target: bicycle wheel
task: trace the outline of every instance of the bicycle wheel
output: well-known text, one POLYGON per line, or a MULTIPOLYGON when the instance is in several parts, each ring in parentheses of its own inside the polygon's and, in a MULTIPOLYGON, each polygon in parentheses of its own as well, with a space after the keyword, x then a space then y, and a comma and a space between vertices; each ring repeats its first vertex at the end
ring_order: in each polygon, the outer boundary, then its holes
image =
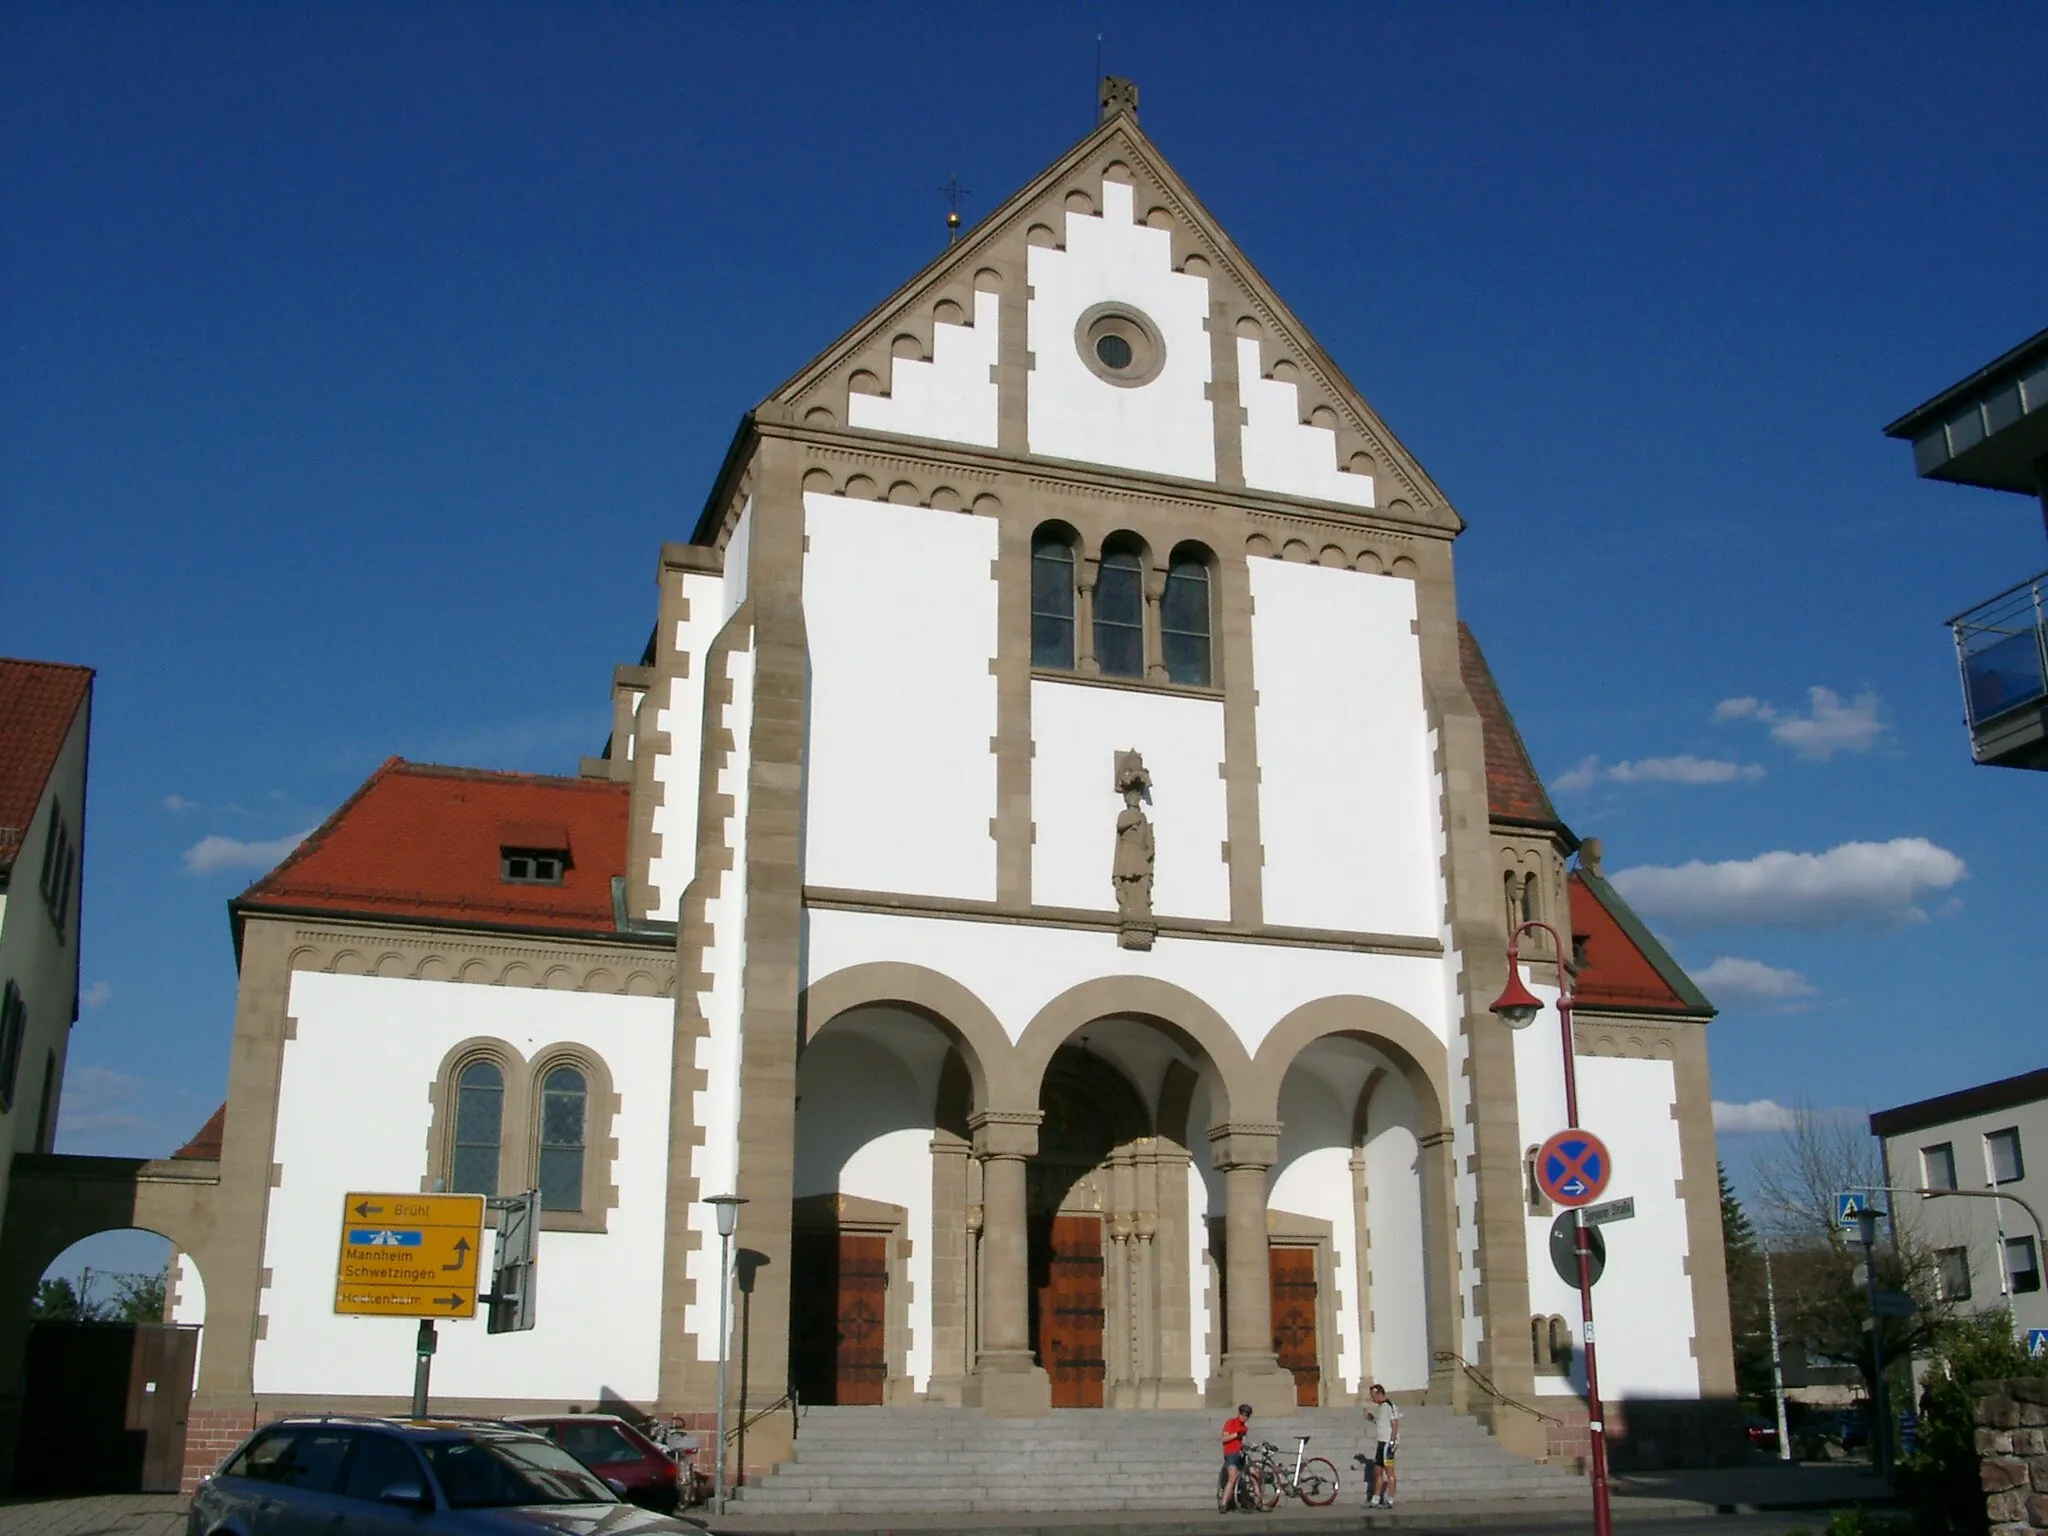
POLYGON ((1278 1505, 1283 1495, 1277 1466, 1267 1462, 1258 1468, 1254 1486, 1255 1507, 1262 1512, 1272 1512, 1278 1505))
POLYGON ((1334 1502, 1338 1495, 1339 1487, 1338 1474, 1333 1464, 1326 1459, 1318 1457, 1305 1460, 1300 1470, 1296 1491, 1303 1502, 1311 1507, 1324 1507, 1334 1502))

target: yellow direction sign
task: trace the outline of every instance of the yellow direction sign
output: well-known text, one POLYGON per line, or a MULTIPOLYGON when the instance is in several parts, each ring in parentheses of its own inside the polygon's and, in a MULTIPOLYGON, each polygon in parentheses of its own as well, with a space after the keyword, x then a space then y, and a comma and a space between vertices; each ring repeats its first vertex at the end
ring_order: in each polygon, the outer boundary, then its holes
POLYGON ((341 1314, 467 1319, 475 1315, 484 1197, 479 1195, 386 1194, 356 1192, 345 1195, 334 1311, 341 1314))

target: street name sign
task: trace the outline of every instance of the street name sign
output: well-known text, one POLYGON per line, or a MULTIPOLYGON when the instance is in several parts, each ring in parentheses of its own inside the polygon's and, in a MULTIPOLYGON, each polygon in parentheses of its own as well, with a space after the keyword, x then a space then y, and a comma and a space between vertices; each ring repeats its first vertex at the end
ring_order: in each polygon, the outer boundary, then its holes
POLYGON ((1634 1197, 1626 1197, 1596 1205, 1585 1207, 1580 1218, 1590 1226, 1631 1219, 1636 1215, 1634 1197))
POLYGON ((1612 1174, 1612 1160, 1603 1143, 1588 1131, 1573 1129, 1554 1134, 1539 1148, 1536 1159, 1537 1182, 1544 1195, 1558 1205, 1569 1208, 1583 1207, 1597 1200, 1604 1191, 1612 1174))
POLYGON ((350 1192, 344 1198, 335 1300, 337 1314, 426 1318, 470 1318, 476 1311, 479 1258, 485 1201, 482 1195, 433 1195, 350 1192))

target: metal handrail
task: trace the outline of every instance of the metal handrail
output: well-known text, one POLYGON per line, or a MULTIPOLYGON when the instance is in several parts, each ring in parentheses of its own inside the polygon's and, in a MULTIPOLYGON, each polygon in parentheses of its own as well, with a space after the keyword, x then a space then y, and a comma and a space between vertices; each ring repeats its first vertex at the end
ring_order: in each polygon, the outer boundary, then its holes
POLYGON ((1947 621, 1952 633, 1967 722, 1973 731, 1985 721, 2048 698, 2048 610, 2044 610, 2042 585, 2048 581, 2046 570, 1984 600, 1947 621), (2020 696, 1994 701, 1994 706, 1980 714, 1978 682, 1988 682, 2002 691, 2005 680, 2022 676, 1994 663, 1981 677, 1973 677, 1973 667, 1984 665, 1983 659, 2027 635, 2032 636, 2032 690, 2020 696))
POLYGON ((2020 581, 2008 588, 1972 605, 1967 609, 1944 621, 1950 627, 1966 620, 1973 614, 2025 589, 2037 586, 2048 580, 2048 569, 2020 581))
POLYGON ((1454 1363, 1461 1368, 1465 1375, 1496 1400, 1525 1412, 1541 1421, 1562 1427, 1565 1423, 1563 1419, 1546 1413, 1507 1394, 1483 1372, 1455 1352, 1439 1350, 1434 1353, 1434 1359, 1440 1363, 1454 1363))

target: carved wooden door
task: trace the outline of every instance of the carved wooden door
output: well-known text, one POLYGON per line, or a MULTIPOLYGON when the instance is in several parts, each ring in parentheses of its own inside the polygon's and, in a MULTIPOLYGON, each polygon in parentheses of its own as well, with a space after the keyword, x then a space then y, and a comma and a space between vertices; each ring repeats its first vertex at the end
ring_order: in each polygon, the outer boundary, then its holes
POLYGON ((1102 1407, 1105 1375, 1102 1232, 1100 1217, 1052 1217, 1042 1237, 1043 1271, 1036 1288, 1037 1338, 1040 1360, 1050 1377, 1052 1407, 1102 1407))
POLYGON ((887 1373, 885 1336, 887 1295, 886 1238, 799 1227, 793 1234, 793 1276, 791 1306, 791 1374, 803 1402, 878 1406, 884 1401, 887 1373))
POLYGON ((1269 1250, 1270 1293, 1275 1352, 1280 1365, 1294 1375, 1298 1407, 1320 1405, 1320 1367, 1317 1332, 1317 1286, 1314 1248, 1273 1246, 1269 1250))

